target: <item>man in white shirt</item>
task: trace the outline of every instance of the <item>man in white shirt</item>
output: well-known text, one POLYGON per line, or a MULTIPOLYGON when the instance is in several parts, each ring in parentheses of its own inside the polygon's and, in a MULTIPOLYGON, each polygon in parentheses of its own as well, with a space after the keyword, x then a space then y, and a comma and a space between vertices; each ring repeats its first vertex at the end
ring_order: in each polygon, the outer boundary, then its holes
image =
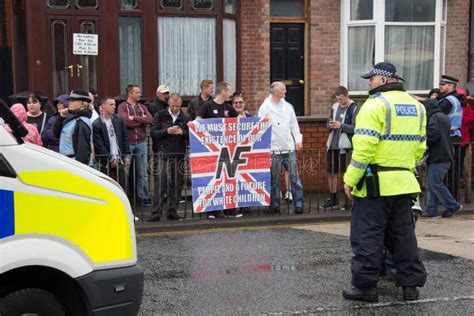
POLYGON ((272 128, 271 154, 271 171, 272 183, 270 209, 266 212, 271 214, 280 213, 280 175, 283 164, 288 169, 290 174, 291 190, 295 205, 295 214, 303 214, 303 189, 301 181, 298 174, 296 151, 303 149, 302 138, 296 116, 293 106, 284 99, 286 94, 286 86, 281 82, 272 82, 270 89, 270 96, 266 98, 260 107, 258 113, 258 117, 269 117, 272 128))
POLYGON ((123 120, 119 115, 115 114, 116 104, 114 98, 106 97, 101 100, 101 117, 93 122, 93 140, 96 158, 99 165, 99 170, 113 178, 126 190, 127 177, 124 168, 130 164, 130 148, 128 138, 127 129, 123 120))

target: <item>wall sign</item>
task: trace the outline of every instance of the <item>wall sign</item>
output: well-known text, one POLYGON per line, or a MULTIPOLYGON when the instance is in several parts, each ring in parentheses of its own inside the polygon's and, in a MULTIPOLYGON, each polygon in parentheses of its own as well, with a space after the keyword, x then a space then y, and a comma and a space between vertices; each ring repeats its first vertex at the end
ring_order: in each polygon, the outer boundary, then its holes
POLYGON ((95 34, 73 33, 73 55, 98 55, 98 36, 99 35, 95 34))

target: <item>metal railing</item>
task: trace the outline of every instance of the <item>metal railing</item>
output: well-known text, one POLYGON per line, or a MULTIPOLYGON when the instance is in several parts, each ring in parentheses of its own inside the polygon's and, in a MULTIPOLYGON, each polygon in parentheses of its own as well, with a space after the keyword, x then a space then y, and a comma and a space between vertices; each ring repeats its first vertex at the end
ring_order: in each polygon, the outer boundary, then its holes
MULTIPOLYGON (((158 203, 163 203, 161 220, 167 220, 167 206, 171 200, 172 204, 176 205, 176 212, 179 217, 185 220, 192 219, 206 219, 206 213, 193 213, 191 190, 191 178, 189 160, 189 151, 184 154, 147 154, 148 162, 143 173, 146 177, 146 182, 142 182, 141 188, 137 184, 140 173, 136 166, 137 156, 132 156, 130 165, 127 165, 126 159, 122 156, 119 163, 111 165, 109 157, 95 156, 96 168, 102 172, 109 175, 121 185, 129 197, 134 212, 143 222, 147 220, 158 203), (144 192, 148 189, 148 199, 137 196, 138 192, 144 192), (176 196, 177 201, 173 204, 173 195, 176 196), (178 180, 182 176, 182 183, 178 180)), ((332 165, 337 170, 328 170, 327 151, 318 149, 305 149, 297 152, 297 167, 303 188, 303 214, 316 214, 328 212, 350 211, 344 195, 342 177, 344 171, 350 160, 350 151, 344 159, 340 159, 332 165), (324 208, 325 201, 331 196, 329 190, 329 180, 332 174, 336 174, 338 204, 324 208)), ((471 203, 471 152, 472 144, 464 147, 453 146, 456 157, 466 157, 462 159, 456 159, 453 163, 454 174, 446 179, 446 184, 451 192, 456 192, 458 199, 465 203, 471 203)), ((287 192, 291 192, 290 185, 284 176, 285 166, 282 166, 280 179, 281 197, 281 211, 278 215, 293 215, 297 216, 292 198, 287 192)), ((266 211, 268 207, 249 207, 238 210, 246 217, 269 216, 266 211)), ((426 165, 420 167, 420 183, 422 187, 421 202, 422 206, 426 205, 426 165)))

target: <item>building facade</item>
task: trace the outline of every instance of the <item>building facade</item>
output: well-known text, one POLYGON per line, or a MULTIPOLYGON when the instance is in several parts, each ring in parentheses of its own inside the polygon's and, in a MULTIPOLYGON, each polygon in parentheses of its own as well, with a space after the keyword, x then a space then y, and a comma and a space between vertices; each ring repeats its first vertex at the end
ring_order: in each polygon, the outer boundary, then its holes
POLYGON ((1 97, 27 90, 38 90, 50 98, 75 88, 95 88, 101 96, 122 94, 127 83, 139 83, 146 100, 153 100, 158 84, 168 84, 173 91, 179 91, 188 100, 199 93, 199 82, 203 79, 226 80, 245 95, 251 112, 255 111, 267 95, 270 82, 280 80, 287 84, 288 100, 294 105, 298 116, 325 118, 333 101, 332 93, 338 85, 348 86, 353 98, 363 100, 366 95, 367 84, 358 77, 376 62, 384 60, 393 62, 406 80, 406 86, 409 91, 422 94, 437 86, 439 76, 444 73, 458 77, 463 87, 472 78, 472 53, 470 37, 471 1, 467 0, 200 0, 0 0, 0 45, 2 76, 1 97), (85 34, 97 34, 97 42, 91 44, 98 54, 85 55, 74 42, 74 33, 85 34))

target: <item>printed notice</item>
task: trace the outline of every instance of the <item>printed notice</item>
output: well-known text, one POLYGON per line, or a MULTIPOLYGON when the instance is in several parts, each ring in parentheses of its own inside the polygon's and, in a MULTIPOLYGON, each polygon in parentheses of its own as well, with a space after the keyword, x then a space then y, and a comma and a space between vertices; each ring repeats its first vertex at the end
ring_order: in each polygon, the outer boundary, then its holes
POLYGON ((73 55, 98 55, 98 35, 96 34, 73 33, 73 55))

